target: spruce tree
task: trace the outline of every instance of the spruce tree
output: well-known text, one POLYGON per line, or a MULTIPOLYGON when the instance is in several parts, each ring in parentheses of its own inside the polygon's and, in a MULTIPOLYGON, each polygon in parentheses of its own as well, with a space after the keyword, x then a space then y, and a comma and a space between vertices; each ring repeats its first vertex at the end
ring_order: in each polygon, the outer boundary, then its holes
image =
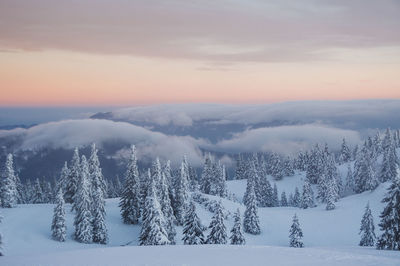
POLYGON ((213 164, 210 152, 209 154, 206 155, 205 161, 201 178, 200 187, 200 191, 206 194, 210 194, 212 187, 212 180, 214 172, 213 169, 213 164))
POLYGON ((382 201, 386 205, 384 209, 380 215, 381 220, 379 224, 380 229, 384 232, 378 239, 377 244, 377 248, 379 249, 400 250, 400 172, 397 168, 397 175, 393 180, 385 196, 382 201))
POLYGON ((380 170, 379 174, 379 178, 381 182, 384 182, 392 180, 396 175, 396 165, 398 164, 398 160, 395 148, 396 148, 391 132, 388 128, 382 143, 383 159, 380 170))
POLYGON ((66 191, 66 187, 67 181, 69 177, 69 170, 67 162, 65 161, 63 166, 61 170, 59 179, 57 180, 56 189, 57 193, 61 188, 62 191, 66 191))
POLYGON ((285 207, 289 206, 288 205, 288 202, 285 191, 284 190, 281 194, 280 206, 285 207))
POLYGON ((139 174, 137 163, 136 150, 134 144, 131 147, 131 155, 128 163, 127 170, 125 176, 125 185, 122 191, 119 206, 121 209, 121 214, 124 224, 138 224, 141 213, 140 215, 140 202, 141 192, 139 174))
POLYGON ((168 238, 170 242, 170 244, 175 244, 175 237, 176 233, 174 225, 176 223, 176 219, 174 215, 174 212, 172 208, 168 190, 168 184, 164 173, 162 173, 160 182, 161 184, 160 199, 161 211, 162 211, 165 222, 164 226, 168 234, 168 238))
POLYGON ((295 214, 293 218, 293 221, 289 232, 290 246, 291 247, 300 248, 304 247, 304 245, 302 241, 303 235, 303 233, 300 227, 300 226, 297 215, 295 214))
POLYGON ((293 207, 301 207, 301 197, 298 187, 297 188, 296 186, 295 191, 293 198, 293 207))
POLYGON ((331 183, 335 182, 331 179, 332 180, 328 180, 327 186, 326 197, 326 201, 327 205, 326 206, 326 210, 332 210, 336 208, 335 203, 335 197, 334 184, 331 183))
POLYGON ((354 178, 355 182, 355 190, 358 194, 368 190, 373 190, 377 187, 379 183, 375 173, 374 167, 374 161, 373 163, 374 158, 371 157, 371 152, 365 142, 363 146, 357 157, 355 164, 354 178))
POLYGON ((233 177, 237 180, 246 178, 245 177, 245 173, 246 169, 245 164, 244 162, 241 154, 239 154, 236 160, 236 166, 235 173, 235 177, 233 177))
MULTIPOLYGON (((259 189, 261 198, 259 202, 258 203, 260 207, 273 207, 275 203, 274 201, 274 197, 273 190, 270 183, 265 175, 260 177, 260 180, 259 185, 260 183, 260 187, 259 189)), ((247 182, 251 182, 252 180, 249 181, 249 178, 247 182)))
POLYGON ((201 222, 199 218, 196 213, 196 209, 194 203, 192 202, 191 201, 186 212, 185 216, 185 220, 183 230, 183 236, 182 240, 183 240, 185 245, 196 245, 203 244, 205 243, 204 238, 201 222))
POLYGON ((90 189, 88 164, 85 156, 83 155, 81 159, 81 167, 80 177, 78 185, 78 189, 75 194, 74 199, 75 208, 76 212, 74 221, 75 231, 75 239, 80 242, 84 243, 88 243, 92 242, 93 238, 92 216, 91 209, 91 202, 89 190, 90 189))
POLYGON ((276 183, 274 183, 273 194, 273 206, 275 207, 279 207, 279 200, 278 191, 276 183))
POLYGON ((60 188, 56 196, 56 201, 55 203, 56 205, 53 212, 53 218, 51 228, 53 240, 54 239, 58 241, 63 242, 66 240, 66 233, 67 227, 66 229, 65 208, 65 203, 63 197, 63 192, 61 188, 60 188))
POLYGON ((228 236, 227 238, 226 228, 224 222, 224 220, 223 209, 222 204, 220 200, 216 206, 216 209, 209 226, 209 229, 211 229, 206 241, 207 244, 226 244, 228 236))
POLYGON ((14 208, 17 203, 17 192, 16 179, 13 164, 13 158, 12 154, 8 154, 7 157, 5 166, 4 171, 4 178, 2 184, 0 194, 1 192, 1 206, 4 208, 14 208))
POLYGON ((140 235, 139 242, 140 245, 166 245, 170 244, 168 237, 168 233, 165 228, 165 221, 162 213, 160 204, 159 204, 155 190, 154 180, 151 177, 148 184, 148 190, 146 194, 146 198, 144 206, 143 218, 143 222, 140 235))
POLYGON ((64 199, 66 203, 72 203, 74 202, 74 198, 77 191, 77 186, 80 179, 80 161, 79 152, 78 148, 75 148, 73 156, 70 164, 69 175, 66 182, 66 187, 64 193, 64 199))
POLYGON ((104 193, 104 192, 100 186, 99 185, 92 195, 93 195, 92 209, 93 221, 92 219, 93 231, 93 242, 102 244, 106 244, 108 241, 108 232, 105 220, 106 216, 105 206, 104 193))
MULTIPOLYGON (((89 189, 93 192, 97 191, 97 188, 101 188, 100 189, 103 194, 102 197, 105 198, 107 197, 107 185, 103 176, 101 167, 100 166, 100 162, 98 156, 98 149, 97 149, 95 144, 93 143, 91 147, 91 154, 88 162, 89 170, 89 177, 91 189, 89 189)), ((92 199, 95 195, 91 195, 92 199)))
POLYGON ((304 183, 300 207, 304 209, 311 208, 315 206, 312 189, 308 179, 305 179, 304 183))
POLYGON ((188 203, 188 178, 186 168, 184 160, 181 165, 180 172, 180 174, 177 181, 177 186, 175 190, 175 215, 177 222, 179 225, 183 225, 186 206, 188 203))
POLYGON ((362 218, 360 229, 361 240, 360 241, 359 245, 362 246, 374 246, 376 237, 374 232, 375 228, 373 218, 370 207, 369 206, 369 201, 366 207, 364 214, 362 218))
POLYGON ((42 189, 42 187, 38 178, 35 181, 35 183, 33 189, 32 202, 33 204, 37 204, 44 203, 45 201, 42 189))
POLYGON ((348 146, 347 145, 345 138, 343 138, 341 149, 340 155, 339 157, 339 161, 341 164, 346 163, 348 163, 351 159, 351 152, 348 146))
POLYGON ((230 240, 230 244, 233 245, 243 245, 245 244, 245 240, 244 235, 242 229, 242 224, 240 214, 240 212, 238 208, 234 215, 234 223, 233 227, 230 232, 231 232, 230 240))
POLYGON ((349 162, 347 172, 345 189, 346 193, 350 195, 354 193, 355 189, 355 185, 354 176, 352 170, 351 165, 349 162))
POLYGON ((244 215, 244 219, 243 223, 245 232, 256 235, 260 234, 261 230, 260 229, 260 224, 259 220, 255 194, 254 189, 253 183, 251 181, 250 184, 247 201, 246 202, 246 209, 244 215))

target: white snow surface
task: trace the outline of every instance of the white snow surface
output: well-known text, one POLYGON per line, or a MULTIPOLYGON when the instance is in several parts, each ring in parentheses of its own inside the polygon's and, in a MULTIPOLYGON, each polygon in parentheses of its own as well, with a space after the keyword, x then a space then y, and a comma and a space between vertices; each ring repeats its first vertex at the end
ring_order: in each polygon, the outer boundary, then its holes
MULTIPOLYGON (((19 205, 12 209, 2 209, 3 222, 0 227, 3 236, 5 257, 0 257, 0 265, 268 265, 388 265, 400 265, 400 252, 390 251, 379 251, 374 248, 358 247, 360 222, 366 205, 369 200, 376 227, 376 235, 380 234, 378 227, 379 213, 384 209, 381 201, 389 184, 382 184, 374 191, 346 197, 337 202, 335 210, 325 211, 325 205, 306 210, 290 207, 260 208, 261 235, 256 236, 245 234, 247 246, 216 245, 186 246, 182 245, 182 227, 177 227, 177 245, 158 247, 137 247, 140 225, 123 225, 119 212, 118 199, 110 199, 106 200, 107 220, 110 241, 107 245, 91 244, 82 244, 73 240, 73 213, 69 212, 70 207, 67 203, 67 242, 58 242, 51 239, 50 228, 54 204, 19 205), (304 235, 305 248, 300 249, 290 248, 288 235, 292 217, 296 212, 304 235)), ((297 173, 292 177, 287 177, 277 182, 279 196, 284 189, 288 197, 297 185, 301 191, 304 173, 297 173)), ((236 195, 241 201, 246 185, 246 180, 228 181, 228 190, 236 195)), ((197 205, 197 212, 204 225, 209 225, 212 214, 201 205, 197 205)), ((245 207, 241 204, 225 199, 221 199, 225 209, 232 213, 238 208, 244 213, 245 207)), ((225 222, 228 233, 233 225, 233 219, 230 214, 225 222)), ((207 196, 211 199, 219 200, 219 197, 207 196)), ((342 166, 339 170, 345 172, 346 166, 342 166)))

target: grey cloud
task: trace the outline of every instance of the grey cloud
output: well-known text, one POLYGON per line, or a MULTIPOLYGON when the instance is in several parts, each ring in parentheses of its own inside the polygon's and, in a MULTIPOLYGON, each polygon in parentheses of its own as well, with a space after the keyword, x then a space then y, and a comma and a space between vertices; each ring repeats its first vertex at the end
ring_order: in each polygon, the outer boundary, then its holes
POLYGON ((169 1, 153 0, 149 1, 127 0, 108 1, 104 0, 56 1, 49 0, 25 1, 3 0, 0 4, 0 47, 7 49, 41 50, 46 49, 59 49, 93 53, 122 54, 157 57, 198 59, 207 61, 232 62, 255 61, 265 62, 298 61, 321 59, 325 58, 324 50, 335 47, 358 48, 363 47, 400 46, 400 37, 398 30, 400 23, 400 5, 398 1, 376 1, 370 0, 344 1, 340 0, 332 1, 303 0, 297 1, 282 0, 266 1, 245 1, 235 0, 213 1, 208 0, 184 1, 173 0, 169 1))

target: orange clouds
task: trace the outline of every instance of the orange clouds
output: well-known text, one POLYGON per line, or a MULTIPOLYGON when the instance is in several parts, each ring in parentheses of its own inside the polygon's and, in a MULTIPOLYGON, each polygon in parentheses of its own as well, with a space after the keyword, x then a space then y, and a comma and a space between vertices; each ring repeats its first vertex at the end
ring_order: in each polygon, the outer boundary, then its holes
POLYGON ((400 80, 398 79, 400 64, 393 63, 389 64, 377 62, 371 65, 364 62, 346 63, 335 61, 292 63, 244 63, 228 65, 209 65, 193 60, 177 60, 135 57, 131 56, 91 55, 78 53, 55 51, 0 53, 0 105, 75 105, 130 104, 172 102, 229 102, 236 103, 259 102, 271 102, 291 100, 334 99, 377 98, 400 98, 400 80))

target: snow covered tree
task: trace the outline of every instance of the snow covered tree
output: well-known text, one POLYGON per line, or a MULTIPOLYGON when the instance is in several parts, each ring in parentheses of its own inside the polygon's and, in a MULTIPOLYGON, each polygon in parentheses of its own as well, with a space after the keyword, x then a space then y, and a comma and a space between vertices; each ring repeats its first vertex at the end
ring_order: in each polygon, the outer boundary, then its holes
POLYGON ((293 221, 289 232, 290 246, 291 247, 300 248, 304 247, 304 245, 302 241, 303 235, 303 233, 300 227, 300 226, 297 215, 295 214, 293 218, 293 221))
POLYGON ((377 187, 379 183, 374 169, 374 164, 372 156, 371 157, 371 152, 368 148, 365 142, 356 160, 355 165, 354 177, 355 183, 355 193, 361 193, 368 190, 373 190, 377 187))
MULTIPOLYGON (((271 186, 271 185, 266 176, 261 176, 259 182, 260 188, 259 186, 260 196, 261 197, 258 203, 260 207, 273 207, 275 202, 274 203, 273 190, 271 186)), ((250 181, 248 178, 247 182, 252 182, 252 178, 250 181)))
POLYGON ((302 194, 300 207, 304 209, 311 208, 315 206, 313 192, 310 184, 308 180, 309 179, 305 179, 303 187, 303 191, 302 194))
POLYGON ((42 187, 38 178, 35 181, 35 182, 33 189, 32 202, 33 204, 37 204, 44 203, 45 202, 44 195, 42 189, 42 187))
POLYGON ((280 206, 285 207, 289 206, 288 205, 288 202, 285 191, 284 190, 281 194, 280 206))
POLYGON ((136 150, 134 144, 131 147, 131 153, 126 172, 125 177, 125 185, 122 191, 119 206, 121 209, 121 214, 124 224, 137 224, 141 215, 140 210, 140 201, 141 193, 139 173, 137 163, 136 150))
POLYGON ((340 154, 339 159, 340 164, 347 163, 351 160, 351 152, 348 146, 347 145, 345 138, 343 138, 340 154))
POLYGON ((282 175, 285 176, 293 176, 295 173, 293 167, 292 161, 289 157, 285 159, 282 164, 282 175))
POLYGON ((253 182, 248 182, 248 193, 247 200, 245 204, 246 205, 246 209, 244 215, 244 219, 243 223, 245 232, 256 235, 260 234, 261 230, 260 229, 260 224, 259 220, 255 194, 253 182))
POLYGON ((168 234, 168 238, 170 242, 170 244, 175 244, 175 237, 176 233, 174 225, 176 222, 176 220, 169 196, 168 188, 168 184, 164 173, 162 173, 160 183, 161 183, 160 200, 161 210, 165 221, 165 225, 164 226, 168 234))
POLYGON ((230 241, 231 239, 231 245, 243 245, 245 244, 245 240, 244 235, 242 229, 242 224, 240 214, 240 212, 238 208, 234 215, 234 223, 233 227, 230 232, 231 232, 230 241))
POLYGON ((236 159, 236 163, 235 176, 234 178, 237 180, 241 179, 245 179, 246 171, 246 166, 241 154, 239 154, 236 159))
POLYGON ((195 203, 191 202, 190 203, 186 212, 185 216, 185 220, 183 230, 183 236, 182 240, 183 240, 185 245, 195 245, 204 244, 205 242, 201 222, 199 218, 196 213, 195 203))
POLYGON ((57 194, 60 189, 63 191, 67 190, 66 189, 66 185, 69 177, 69 170, 67 162, 64 162, 64 164, 61 170, 59 179, 58 179, 56 184, 56 188, 57 194))
MULTIPOLYGON (((97 188, 101 188, 100 189, 103 194, 102 197, 106 199, 107 193, 107 185, 104 178, 97 153, 98 153, 98 151, 95 144, 93 143, 91 147, 91 154, 88 163, 89 173, 90 189, 93 193, 97 191, 97 188)), ((95 195, 91 195, 92 199, 95 195)))
POLYGON ((326 197, 325 199, 327 204, 326 206, 326 210, 332 210, 336 208, 335 203, 336 192, 335 192, 334 188, 334 184, 331 184, 335 181, 332 179, 328 180, 328 181, 326 189, 327 189, 326 193, 326 197))
POLYGON ((179 225, 183 225, 184 222, 185 210, 188 203, 188 173, 186 170, 185 162, 183 161, 181 165, 180 171, 180 175, 178 177, 175 192, 175 215, 177 222, 179 225))
POLYGON ((4 178, 2 184, 0 194, 1 192, 1 206, 4 208, 14 208, 17 203, 17 192, 16 179, 13 164, 13 158, 12 154, 8 154, 7 157, 5 166, 4 171, 4 178))
POLYGON ((323 172, 323 156, 318 144, 311 150, 308 160, 308 163, 306 169, 306 178, 309 179, 310 183, 313 184, 317 184, 319 179, 323 172))
POLYGON ((193 167, 189 165, 189 190, 192 191, 197 191, 199 188, 197 173, 194 167, 193 167))
MULTIPOLYGON (((151 169, 151 177, 154 181, 155 187, 155 191, 159 201, 160 198, 161 186, 161 179, 162 169, 160 161, 158 157, 157 157, 155 161, 153 163, 151 169)), ((188 169, 187 170, 188 172, 188 169)))
POLYGON ((77 186, 80 179, 80 161, 79 152, 78 148, 75 148, 71 163, 70 164, 69 175, 66 182, 66 185, 64 193, 64 199, 66 203, 72 203, 74 202, 74 198, 77 191, 77 186))
POLYGON ((295 190, 293 198, 293 207, 301 207, 301 197, 298 187, 296 187, 295 190))
POLYGON ((355 183, 354 176, 352 170, 350 162, 348 165, 346 180, 345 190, 346 194, 350 195, 354 193, 355 191, 355 183))
POLYGON ((279 200, 278 191, 276 183, 274 183, 273 194, 273 206, 275 207, 279 207, 279 200))
POLYGON ((270 162, 271 164, 271 174, 274 178, 276 180, 280 180, 283 178, 284 174, 283 172, 284 168, 282 164, 283 164, 278 154, 274 153, 275 154, 272 154, 270 162))
POLYGON ((380 229, 384 232, 378 239, 377 244, 377 248, 379 249, 400 250, 400 171, 397 167, 397 174, 393 180, 385 196, 382 201, 386 205, 380 216, 381 220, 379 224, 380 229))
POLYGON ((154 179, 150 178, 148 186, 147 196, 146 197, 143 215, 143 222, 140 235, 139 242, 140 245, 166 245, 170 244, 168 237, 168 233, 164 227, 165 221, 162 213, 160 204, 159 204, 155 190, 154 179))
POLYGON ((222 205, 221 201, 216 205, 216 209, 209 226, 209 229, 211 229, 206 241, 207 244, 226 244, 228 236, 227 238, 226 228, 224 222, 223 208, 222 205))
POLYGON ((66 240, 66 233, 67 227, 66 229, 65 209, 64 205, 65 203, 63 197, 63 192, 61 188, 60 188, 56 196, 56 205, 53 212, 53 218, 51 228, 53 240, 54 239, 58 241, 63 242, 66 240))
POLYGON ((89 190, 90 189, 88 164, 85 156, 83 155, 81 159, 81 167, 80 177, 76 193, 74 197, 75 210, 76 212, 74 221, 75 231, 75 239, 80 242, 84 243, 88 243, 92 242, 93 238, 92 216, 91 211, 91 202, 89 190))
POLYGON ((398 160, 395 148, 396 148, 391 132, 388 128, 382 143, 383 159, 380 170, 379 174, 379 178, 381 182, 385 182, 393 179, 396 175, 396 167, 398 163, 398 160))
POLYGON ((360 229, 361 240, 359 244, 361 246, 374 246, 376 237, 374 232, 375 228, 373 218, 370 207, 369 206, 369 201, 366 207, 364 214, 362 218, 360 229))
POLYGON ((108 241, 108 232, 105 220, 106 216, 105 205, 104 195, 104 191, 102 190, 101 186, 97 186, 96 190, 92 193, 93 202, 92 203, 92 212, 93 218, 92 222, 93 228, 93 242, 102 244, 106 244, 108 241))
POLYGON ((212 181, 214 172, 213 169, 213 164, 210 152, 209 154, 206 155, 205 161, 201 178, 200 187, 200 191, 206 194, 210 194, 210 192, 212 188, 212 181))

